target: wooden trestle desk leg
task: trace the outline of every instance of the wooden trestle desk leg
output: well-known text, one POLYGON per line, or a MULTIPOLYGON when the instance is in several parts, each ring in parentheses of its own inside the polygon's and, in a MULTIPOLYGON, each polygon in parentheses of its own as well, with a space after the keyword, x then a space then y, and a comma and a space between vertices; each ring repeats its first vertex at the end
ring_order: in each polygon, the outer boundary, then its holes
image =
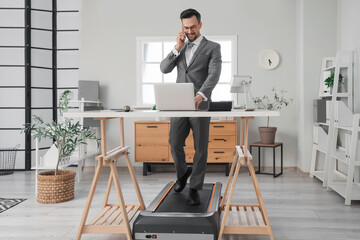
MULTIPOLYGON (((134 170, 130 160, 128 156, 127 152, 123 155, 125 155, 125 157, 130 174, 132 180, 134 184, 135 188, 138 198, 140 206, 139 210, 145 210, 145 205, 143 199, 138 183, 137 179, 136 179, 134 170)), ((120 126, 121 142, 121 146, 124 146, 124 123, 123 118, 120 118, 120 126)))
MULTIPOLYGON (((97 185, 99 178, 103 165, 103 159, 99 157, 98 162, 98 163, 92 183, 90 190, 84 210, 82 218, 79 227, 76 237, 76 240, 80 240, 82 235, 84 226, 85 226, 88 215, 93 198, 97 185)), ((101 119, 101 148, 102 155, 103 157, 106 153, 106 126, 105 119, 101 119)))
POLYGON ((99 118, 101 125, 101 155, 95 159, 99 161, 92 184, 80 225, 77 233, 76 240, 80 239, 83 233, 125 233, 127 240, 131 240, 132 238, 131 229, 129 220, 135 215, 138 210, 144 210, 145 206, 133 168, 127 153, 128 147, 124 147, 124 133, 123 118, 120 118, 120 134, 121 146, 108 152, 106 148, 106 120, 109 118, 99 118), (90 222, 89 227, 86 223, 89 211, 101 170, 104 164, 109 164, 110 168, 110 173, 104 200, 102 212, 106 212, 109 207, 114 209, 107 217, 116 211, 117 207, 121 212, 117 212, 115 215, 111 216, 111 220, 123 224, 118 226, 102 226, 94 224, 101 218, 103 213, 90 222), (129 171, 136 190, 139 201, 139 204, 130 204, 126 205, 124 199, 121 188, 117 171, 117 159, 121 156, 125 156, 129 171), (108 202, 112 184, 113 182, 114 184, 118 200, 118 204, 109 204, 108 202))
MULTIPOLYGON (((130 174, 132 180, 134 184, 135 189, 138 197, 140 206, 139 210, 145 210, 145 206, 141 192, 136 178, 135 173, 130 160, 126 151, 124 154, 127 164, 130 174)), ((105 199, 104 198, 103 208, 105 208, 107 206, 109 195, 111 188, 113 180, 115 181, 116 178, 110 177, 108 182, 105 199)), ((124 133, 124 123, 123 118, 120 118, 120 143, 121 143, 120 147, 124 147, 125 146, 124 133)))
MULTIPOLYGON (((240 162, 238 161, 234 164, 236 164, 236 169, 232 180, 231 187, 227 201, 226 205, 225 206, 225 210, 223 216, 219 233, 218 240, 221 240, 223 234, 229 211, 231 202, 232 200, 233 193, 235 189, 237 179, 240 168, 240 162)), ((226 193, 228 192, 224 192, 224 200, 226 197, 226 193)), ((229 177, 230 179, 230 174, 229 177)))
MULTIPOLYGON (((221 223, 218 240, 221 240, 223 233, 244 234, 266 234, 270 236, 271 240, 274 240, 273 234, 270 225, 261 194, 255 172, 252 162, 252 156, 248 154, 248 130, 249 120, 254 117, 245 117, 241 119, 240 142, 240 147, 243 153, 243 157, 239 155, 237 150, 233 162, 233 166, 232 166, 224 193, 223 198, 220 204, 220 211, 224 211, 223 217, 221 223), (231 208, 232 212, 237 215, 237 207, 241 208, 244 213, 248 208, 252 209, 252 205, 231 205, 232 198, 235 188, 241 164, 245 164, 245 160, 246 160, 256 194, 259 204, 259 205, 255 207, 259 207, 266 225, 266 231, 262 231, 261 233, 257 233, 256 227, 248 226, 246 222, 242 225, 226 227, 225 225, 231 208), (224 204, 230 185, 231 181, 231 187, 227 201, 225 205, 224 204)), ((233 220, 238 224, 238 218, 233 216, 233 220)))
POLYGON ((126 208, 125 206, 125 202, 123 196, 117 172, 116 165, 116 161, 112 161, 110 162, 111 174, 113 178, 116 190, 119 203, 122 214, 123 212, 123 217, 125 225, 126 231, 126 235, 128 240, 132 240, 131 230, 129 221, 126 208))
POLYGON ((110 172, 110 176, 109 178, 107 187, 105 197, 103 204, 103 208, 105 208, 108 202, 109 196, 111 189, 113 178, 110 172))
POLYGON ((274 239, 272 231, 265 207, 261 193, 258 183, 255 171, 252 163, 252 159, 248 161, 248 166, 252 180, 256 194, 261 210, 262 213, 265 221, 265 225, 267 226, 268 230, 271 240, 275 240, 274 239))
POLYGON ((232 178, 232 177, 234 173, 235 167, 238 160, 238 154, 236 150, 235 154, 232 164, 229 174, 227 182, 224 193, 223 198, 221 200, 220 205, 220 209, 223 210, 225 201, 226 199, 227 194, 232 178))

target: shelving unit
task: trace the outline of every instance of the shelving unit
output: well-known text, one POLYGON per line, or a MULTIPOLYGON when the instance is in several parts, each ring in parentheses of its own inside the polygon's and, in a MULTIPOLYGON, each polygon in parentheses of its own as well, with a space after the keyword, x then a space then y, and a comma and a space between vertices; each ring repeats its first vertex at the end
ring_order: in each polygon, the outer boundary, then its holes
POLYGON ((312 158, 310 176, 320 179, 323 183, 323 187, 327 187, 328 190, 333 190, 345 198, 345 205, 350 205, 352 200, 360 200, 360 195, 359 168, 360 164, 358 150, 360 125, 360 114, 353 114, 353 52, 343 52, 338 52, 336 58, 323 58, 322 69, 319 87, 319 98, 327 100, 326 105, 326 123, 315 123, 314 130, 312 158), (334 85, 331 90, 324 87, 324 80, 334 72, 334 85), (320 169, 318 159, 319 153, 325 154, 323 169, 320 169), (343 83, 339 85, 339 74, 343 75, 343 83), (325 131, 327 137, 323 136, 325 131))
MULTIPOLYGON (((84 166, 84 162, 87 158, 94 157, 95 161, 94 167, 96 168, 97 161, 94 156, 96 156, 100 154, 100 150, 98 146, 92 151, 88 153, 83 148, 87 146, 84 146, 80 145, 79 148, 79 155, 80 153, 79 159, 76 164, 78 164, 78 174, 81 174, 79 169, 83 170, 84 166)), ((86 100, 82 97, 81 100, 70 100, 70 104, 77 107, 78 108, 80 112, 84 112, 86 106, 97 106, 97 107, 101 106, 102 102, 98 100, 99 101, 92 101, 86 100)), ((96 130, 96 137, 99 137, 99 128, 97 127, 93 127, 92 125, 92 128, 96 130)), ((79 123, 80 121, 81 126, 84 126, 84 118, 79 118, 79 123)))
MULTIPOLYGON (((351 200, 360 200, 360 164, 359 143, 360 121, 360 114, 354 114, 353 118, 352 129, 348 128, 340 127, 334 126, 334 133, 335 137, 332 143, 332 148, 329 166, 328 190, 333 190, 343 197, 345 198, 345 205, 351 205, 351 200), (341 150, 337 147, 338 141, 339 130, 343 130, 347 131, 351 139, 347 140, 345 138, 346 148, 341 150), (346 166, 347 174, 338 174, 335 176, 336 172, 338 172, 338 167, 339 161, 346 166), (340 178, 337 176, 341 176, 340 178)), ((338 123, 341 126, 341 122, 338 123)))
POLYGON ((331 71, 335 70, 336 58, 334 57, 324 57, 322 60, 321 75, 320 73, 319 87, 318 98, 326 100, 326 122, 315 123, 313 129, 313 140, 312 157, 310 173, 310 177, 315 177, 323 182, 323 187, 327 187, 327 171, 328 167, 326 161, 323 163, 322 167, 318 166, 318 159, 321 154, 328 155, 329 146, 330 142, 329 134, 330 128, 330 120, 328 114, 330 107, 330 105, 328 101, 332 98, 331 89, 325 85, 324 80, 331 75, 331 71))

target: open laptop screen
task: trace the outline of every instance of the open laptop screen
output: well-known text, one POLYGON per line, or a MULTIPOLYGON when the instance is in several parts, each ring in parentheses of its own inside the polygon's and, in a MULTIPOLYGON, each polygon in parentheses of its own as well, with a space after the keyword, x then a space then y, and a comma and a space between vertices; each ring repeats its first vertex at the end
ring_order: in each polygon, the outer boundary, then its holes
POLYGON ((194 92, 194 88, 193 83, 166 83, 162 84, 154 84, 155 100, 157 110, 168 110, 166 111, 175 110, 195 110, 194 92))

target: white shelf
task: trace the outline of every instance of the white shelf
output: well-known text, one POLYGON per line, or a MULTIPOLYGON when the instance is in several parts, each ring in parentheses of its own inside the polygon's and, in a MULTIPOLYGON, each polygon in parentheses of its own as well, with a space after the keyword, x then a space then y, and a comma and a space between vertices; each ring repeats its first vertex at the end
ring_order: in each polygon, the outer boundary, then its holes
MULTIPOLYGON (((346 196, 346 182, 331 182, 330 184, 329 182, 329 187, 339 194, 340 195, 345 198, 346 196)), ((360 200, 360 188, 359 184, 353 184, 352 189, 351 200, 360 200)))
MULTIPOLYGON (((70 161, 69 161, 65 164, 59 164, 59 169, 65 168, 71 165, 78 164, 78 162, 97 155, 101 153, 97 152, 90 152, 90 153, 85 155, 84 157, 72 156, 70 157, 70 161)), ((36 170, 56 169, 56 165, 45 165, 41 166, 34 166, 30 169, 36 170)))
POLYGON ((326 154, 326 148, 328 139, 328 135, 327 132, 324 131, 324 129, 318 126, 314 126, 313 131, 313 139, 314 147, 316 147, 316 149, 322 152, 325 152, 326 154))
POLYGON ((314 144, 314 148, 318 151, 322 152, 322 153, 326 154, 326 149, 324 149, 317 146, 319 145, 314 144))
MULTIPOLYGON (((345 97, 350 97, 350 94, 346 92, 342 93, 344 92, 339 92, 341 93, 337 93, 336 96, 336 97, 347 98, 345 97)), ((322 94, 324 95, 320 95, 319 98, 329 98, 333 97, 333 94, 322 94)))
POLYGON ((335 65, 328 67, 323 69, 323 71, 334 71, 335 69, 335 65))
POLYGON ((333 126, 336 128, 344 130, 351 131, 352 133, 353 129, 352 127, 342 126, 333 126))
POLYGON ((342 93, 337 93, 336 96, 339 97, 350 97, 350 94, 346 92, 342 93))
POLYGON ((317 178, 322 181, 324 180, 324 171, 313 171, 313 175, 317 178))
POLYGON ((349 160, 346 156, 346 152, 338 149, 334 152, 336 153, 331 154, 331 157, 336 159, 346 164, 349 164, 349 160))
POLYGON ((325 126, 329 126, 329 124, 327 123, 317 123, 320 125, 325 126))
POLYGON ((95 101, 81 100, 71 100, 68 102, 73 103, 88 103, 101 104, 101 101, 95 101))

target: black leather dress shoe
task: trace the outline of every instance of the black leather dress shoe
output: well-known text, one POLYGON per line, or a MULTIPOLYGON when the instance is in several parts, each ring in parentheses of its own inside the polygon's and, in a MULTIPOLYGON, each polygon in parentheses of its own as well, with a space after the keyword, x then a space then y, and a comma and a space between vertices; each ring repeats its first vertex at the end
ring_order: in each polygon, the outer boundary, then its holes
POLYGON ((197 205, 201 204, 200 203, 200 198, 199 193, 197 189, 194 189, 190 188, 189 192, 189 196, 187 204, 192 206, 197 205))
POLYGON ((188 167, 186 172, 181 178, 177 180, 174 187, 174 191, 176 192, 180 192, 185 188, 188 177, 190 176, 192 172, 192 168, 190 167, 188 167))

